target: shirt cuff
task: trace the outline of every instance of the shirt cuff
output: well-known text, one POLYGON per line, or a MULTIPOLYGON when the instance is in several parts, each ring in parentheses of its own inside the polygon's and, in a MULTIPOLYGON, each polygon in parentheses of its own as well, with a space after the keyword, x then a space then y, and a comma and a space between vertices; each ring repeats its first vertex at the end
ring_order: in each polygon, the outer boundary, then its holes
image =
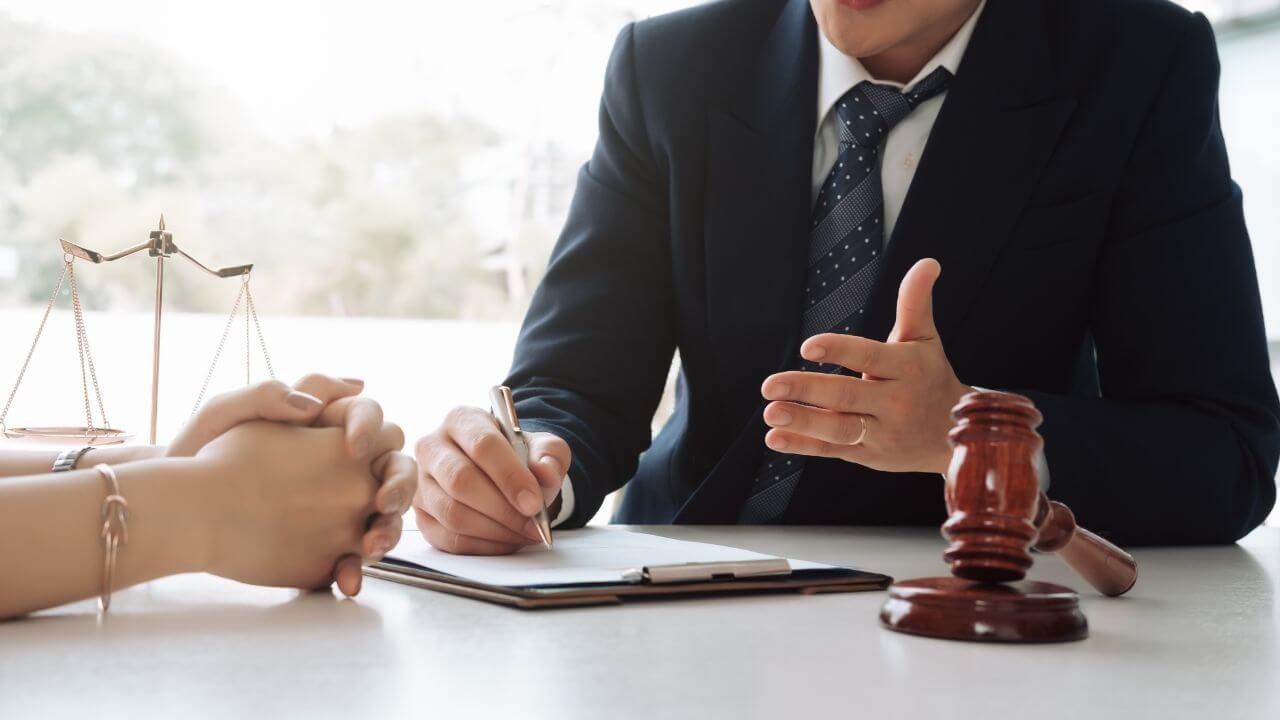
POLYGON ((575 506, 575 501, 572 483, 570 478, 566 476, 563 482, 560 493, 561 503, 559 512, 551 523, 552 528, 557 527, 567 521, 572 514, 575 506))

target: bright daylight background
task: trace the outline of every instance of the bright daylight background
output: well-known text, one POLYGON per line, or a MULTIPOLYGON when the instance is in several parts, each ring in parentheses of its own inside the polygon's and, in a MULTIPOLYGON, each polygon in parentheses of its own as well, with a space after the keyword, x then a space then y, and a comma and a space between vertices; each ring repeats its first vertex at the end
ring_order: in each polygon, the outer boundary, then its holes
MULTIPOLYGON (((486 388, 504 376, 520 318, 567 210, 577 169, 591 151, 605 62, 617 32, 627 22, 692 4, 687 0, 520 0, 327 3, 244 2, 176 3, 157 0, 0 0, 0 401, 7 397, 61 268, 60 237, 106 253, 143 242, 162 211, 179 247, 209 265, 255 264, 252 286, 275 372, 284 380, 312 370, 368 379, 368 390, 413 437, 428 431, 455 403, 483 404, 486 388)), ((1260 272, 1274 358, 1280 358, 1280 204, 1269 202, 1280 190, 1280 102, 1273 79, 1280 75, 1280 0, 1187 1, 1217 23, 1223 65, 1222 114, 1236 177, 1242 186, 1260 272)), ((75 263, 107 419, 145 439, 149 408, 153 263, 143 255, 100 266, 75 263)), ((203 275, 181 260, 168 263, 162 358, 161 441, 190 414, 241 283, 203 275)), ((69 300, 64 289, 7 419, 8 425, 83 424, 85 412, 69 300)), ((242 319, 233 326, 211 390, 227 390, 245 379, 246 328, 242 319)), ((254 338, 250 372, 259 379, 265 368, 254 338)))

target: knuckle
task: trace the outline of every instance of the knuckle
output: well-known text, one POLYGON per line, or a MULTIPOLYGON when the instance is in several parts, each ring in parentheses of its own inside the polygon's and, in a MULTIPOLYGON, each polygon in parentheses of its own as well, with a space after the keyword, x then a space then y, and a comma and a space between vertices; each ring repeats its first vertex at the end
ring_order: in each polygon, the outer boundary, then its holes
POLYGON ((414 454, 420 463, 425 465, 427 456, 431 454, 434 448, 434 434, 421 436, 415 443, 414 448, 414 454))
POLYGON ((475 412, 475 408, 467 406, 456 406, 446 414, 444 424, 447 427, 460 427, 475 412))
POLYGON ((441 459, 437 464, 434 474, 439 485, 449 496, 456 496, 464 486, 466 473, 471 469, 470 464, 455 457, 441 459))
POLYGON ((439 446, 433 443, 429 447, 429 451, 424 463, 438 479, 443 479, 443 476, 456 474, 473 463, 457 449, 448 445, 439 446))
MULTIPOLYGON (((245 396, 238 396, 233 393, 221 393, 207 399, 199 409, 201 416, 206 419, 210 415, 217 415, 232 408, 239 402, 245 402, 245 396)), ((248 402, 257 407, 266 394, 256 388, 247 396, 248 402)))
POLYGON ((318 373, 308 373, 301 378, 296 385, 296 387, 315 387, 327 381, 327 377, 318 373))
POLYGON ((485 474, 480 469, 473 466, 469 466, 454 476, 449 492, 450 496, 466 502, 475 502, 486 495, 479 489, 490 482, 485 474))
POLYGON ((438 483, 426 471, 419 474, 413 489, 409 505, 413 508, 420 509, 426 509, 430 493, 437 491, 438 483))
POLYGON ((495 432, 480 432, 470 440, 468 449, 471 456, 475 458, 486 457, 495 457, 505 449, 510 449, 505 440, 495 432))
POLYGON ((358 408, 360 412, 376 417, 381 418, 383 412, 382 407, 377 401, 371 398, 363 396, 360 396, 353 399, 352 404, 353 411, 358 408))
POLYGON ((278 380, 267 380, 256 383, 254 387, 254 394, 257 395, 273 396, 285 394, 291 390, 286 384, 278 380))

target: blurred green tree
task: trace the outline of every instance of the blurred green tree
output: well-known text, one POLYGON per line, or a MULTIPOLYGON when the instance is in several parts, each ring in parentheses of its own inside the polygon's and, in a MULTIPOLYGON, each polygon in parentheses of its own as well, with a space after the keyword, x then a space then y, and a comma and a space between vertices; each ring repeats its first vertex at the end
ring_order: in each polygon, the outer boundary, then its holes
MULTIPOLYGON (((498 151, 497 135, 473 120, 419 114, 384 118, 367 127, 342 129, 286 147, 262 139, 221 93, 162 51, 131 41, 52 31, 0 17, 0 243, 17 249, 19 273, 0 286, 0 300, 42 304, 56 279, 62 259, 55 242, 60 236, 107 252, 141 242, 162 211, 183 249, 211 264, 255 263, 255 293, 264 312, 455 317, 480 314, 505 292, 501 280, 482 268, 478 239, 465 203, 464 168, 472 158, 498 151)), ((139 258, 78 273, 89 306, 146 309, 151 296, 153 266, 139 258)), ((225 312, 239 289, 178 265, 167 276, 174 308, 225 312)))

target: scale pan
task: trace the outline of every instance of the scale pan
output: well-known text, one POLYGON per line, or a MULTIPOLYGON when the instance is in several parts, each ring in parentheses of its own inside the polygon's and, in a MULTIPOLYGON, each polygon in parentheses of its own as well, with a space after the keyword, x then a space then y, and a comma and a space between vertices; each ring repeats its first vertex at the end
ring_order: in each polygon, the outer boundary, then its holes
POLYGON ((94 428, 66 426, 45 426, 41 427, 17 427, 4 429, 5 437, 12 439, 63 444, 84 443, 91 446, 119 444, 131 439, 133 435, 123 430, 108 428, 94 428))

